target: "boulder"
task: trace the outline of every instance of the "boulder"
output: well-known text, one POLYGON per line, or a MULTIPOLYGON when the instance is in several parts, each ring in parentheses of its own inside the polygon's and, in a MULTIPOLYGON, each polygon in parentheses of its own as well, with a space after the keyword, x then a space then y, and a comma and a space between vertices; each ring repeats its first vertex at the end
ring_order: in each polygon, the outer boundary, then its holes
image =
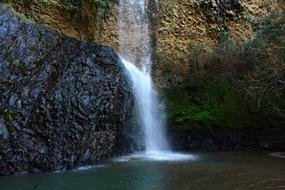
POLYGON ((111 156, 121 142, 123 129, 129 117, 129 111, 132 105, 132 95, 129 83, 118 57, 112 48, 89 43, 81 42, 21 17, 4 4, 0 4, 0 174, 8 175, 12 173, 59 170, 71 168, 81 164, 88 164, 97 161, 106 156, 111 156))

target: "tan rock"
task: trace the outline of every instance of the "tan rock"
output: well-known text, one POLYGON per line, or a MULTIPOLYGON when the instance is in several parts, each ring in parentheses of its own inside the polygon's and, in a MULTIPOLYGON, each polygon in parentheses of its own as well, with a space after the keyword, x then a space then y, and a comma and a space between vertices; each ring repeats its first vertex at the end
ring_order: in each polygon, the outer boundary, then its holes
MULTIPOLYGON (((255 25, 251 21, 262 19, 269 15, 273 11, 279 11, 280 6, 277 0, 244 0, 240 2, 243 8, 243 13, 241 14, 234 10, 226 10, 225 14, 230 15, 231 19, 220 18, 220 16, 217 12, 218 4, 223 0, 211 0, 211 7, 206 11, 200 9, 199 5, 207 0, 159 0, 158 24, 156 40, 157 40, 157 45, 153 51, 157 54, 153 69, 153 75, 158 85, 162 87, 168 87, 173 85, 189 83, 191 63, 189 63, 191 49, 205 45, 210 49, 217 43, 223 31, 223 27, 226 27, 230 37, 238 43, 242 43, 251 38, 254 34, 255 25)), ((59 0, 55 0, 49 1, 48 5, 44 6, 38 1, 32 1, 32 6, 26 7, 21 2, 23 1, 11 0, 16 8, 34 19, 70 36, 83 40, 94 41, 100 44, 111 46, 119 52, 118 41, 118 29, 117 22, 118 8, 116 4, 113 7, 107 14, 105 19, 100 21, 99 26, 96 21, 90 22, 87 27, 74 18, 72 14, 63 8, 59 0)))

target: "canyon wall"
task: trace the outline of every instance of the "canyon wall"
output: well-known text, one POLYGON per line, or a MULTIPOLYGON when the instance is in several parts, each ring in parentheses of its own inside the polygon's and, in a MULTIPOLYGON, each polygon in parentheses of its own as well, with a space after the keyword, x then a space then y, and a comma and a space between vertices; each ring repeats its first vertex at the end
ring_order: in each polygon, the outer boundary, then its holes
MULTIPOLYGON (((180 85, 191 85, 192 82, 190 69, 197 66, 190 62, 191 50, 201 47, 206 47, 210 51, 224 35, 227 35, 233 40, 238 43, 242 43, 252 38, 259 27, 259 21, 281 10, 279 0, 176 0, 160 0, 156 6, 153 1, 149 0, 148 5, 148 9, 152 24, 151 28, 153 36, 154 59, 153 72, 154 77, 157 83, 161 87, 168 87, 180 85)), ((9 0, 12 6, 29 17, 37 21, 45 24, 56 30, 81 40, 94 41, 100 44, 111 46, 117 51, 119 50, 118 43, 118 22, 117 18, 118 12, 118 2, 111 2, 108 10, 102 19, 98 20, 88 19, 84 21, 78 19, 72 11, 68 9, 62 0, 32 1, 25 4, 21 1, 9 0)))

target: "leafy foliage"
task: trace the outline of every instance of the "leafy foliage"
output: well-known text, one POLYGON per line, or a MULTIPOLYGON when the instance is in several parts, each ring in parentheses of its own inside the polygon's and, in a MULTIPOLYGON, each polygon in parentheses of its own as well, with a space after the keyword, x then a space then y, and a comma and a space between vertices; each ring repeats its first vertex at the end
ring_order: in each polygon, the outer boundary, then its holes
POLYGON ((251 40, 244 44, 238 44, 231 40, 228 34, 225 32, 221 34, 220 42, 213 51, 209 51, 207 47, 199 46, 192 51, 190 59, 191 77, 197 78, 198 84, 194 88, 172 90, 166 94, 168 98, 167 103, 170 113, 170 119, 174 125, 182 127, 202 127, 215 126, 232 128, 253 126, 261 119, 273 117, 278 118, 285 118, 285 16, 284 12, 281 14, 273 14, 266 19, 258 22, 258 30, 255 37, 251 40))
POLYGON ((170 113, 170 119, 175 126, 188 127, 203 127, 214 126, 235 128, 240 127, 247 127, 250 123, 249 115, 246 103, 239 92, 235 90, 231 84, 226 82, 221 82, 217 83, 208 79, 204 79, 202 83, 198 86, 194 88, 190 89, 180 89, 172 90, 167 93, 167 103, 170 113))
POLYGON ((199 47, 191 53, 191 64, 192 72, 202 80, 206 76, 217 82, 226 80, 232 84, 236 90, 240 92, 249 105, 252 112, 258 112, 268 116, 279 116, 283 117, 285 112, 285 28, 285 18, 284 13, 269 16, 267 19, 259 22, 259 29, 255 37, 251 40, 244 44, 237 44, 230 39, 228 33, 223 33, 221 36, 221 41, 213 52, 209 52, 206 48, 199 47))

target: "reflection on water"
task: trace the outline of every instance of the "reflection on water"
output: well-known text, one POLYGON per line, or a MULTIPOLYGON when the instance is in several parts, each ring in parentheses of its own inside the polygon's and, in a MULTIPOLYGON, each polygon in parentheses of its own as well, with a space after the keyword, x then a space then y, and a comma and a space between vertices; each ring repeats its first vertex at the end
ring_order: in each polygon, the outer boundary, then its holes
POLYGON ((285 159, 272 157, 267 153, 211 153, 209 154, 197 154, 196 159, 185 160, 180 162, 174 161, 154 161, 140 157, 136 157, 124 162, 118 162, 118 158, 106 161, 97 166, 89 167, 85 167, 70 171, 58 173, 28 175, 4 177, 0 177, 0 190, 31 190, 35 189, 42 190, 134 190, 261 190, 265 189, 280 190, 285 190, 285 159))

